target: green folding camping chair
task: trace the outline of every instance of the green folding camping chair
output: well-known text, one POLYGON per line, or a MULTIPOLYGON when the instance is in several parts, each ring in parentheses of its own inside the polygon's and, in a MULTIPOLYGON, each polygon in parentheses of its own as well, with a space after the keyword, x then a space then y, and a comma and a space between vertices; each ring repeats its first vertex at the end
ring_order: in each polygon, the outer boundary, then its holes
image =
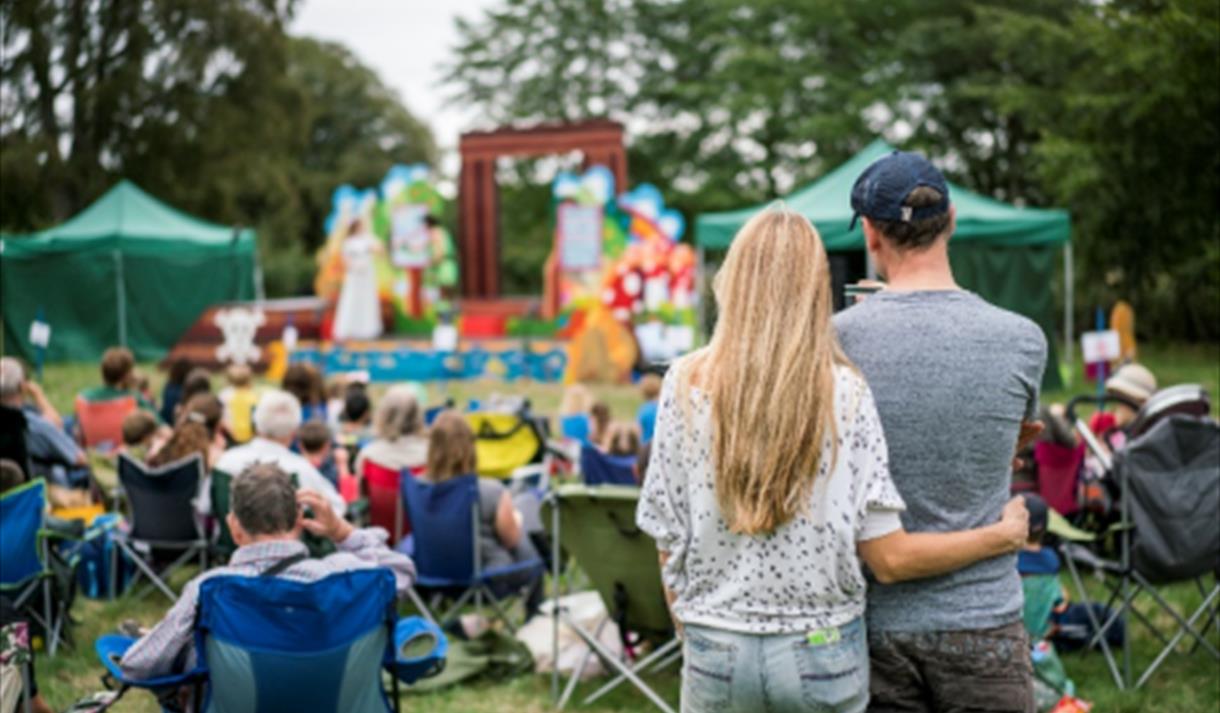
MULTIPOLYGON (((635 511, 639 496, 639 488, 627 486, 572 484, 553 489, 544 502, 543 521, 550 524, 553 547, 553 580, 559 589, 561 550, 571 557, 584 572, 605 605, 609 618, 594 631, 583 629, 558 603, 552 609, 554 620, 553 661, 558 661, 558 624, 561 617, 590 648, 559 695, 558 666, 553 671, 552 685, 558 708, 562 709, 572 695, 583 671, 594 653, 619 675, 584 699, 585 704, 593 702, 627 680, 665 713, 673 713, 675 709, 640 678, 640 674, 661 669, 680 659, 681 649, 665 599, 656 547, 653 539, 635 526, 635 511), (625 639, 628 632, 653 646, 649 654, 632 663, 623 661, 600 642, 599 636, 607 621, 614 621, 625 639)), ((555 603, 559 602, 561 592, 556 591, 555 603)))

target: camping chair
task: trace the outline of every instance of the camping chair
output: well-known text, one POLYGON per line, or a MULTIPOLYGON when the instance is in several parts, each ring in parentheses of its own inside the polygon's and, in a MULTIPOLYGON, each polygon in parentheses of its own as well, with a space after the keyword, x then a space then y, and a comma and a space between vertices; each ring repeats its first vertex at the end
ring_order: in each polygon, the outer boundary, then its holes
POLYGON ((303 711, 343 713, 382 713, 399 710, 399 682, 409 684, 443 670, 448 642, 436 626, 417 617, 397 618, 394 575, 382 567, 337 573, 309 583, 268 576, 225 575, 208 578, 200 586, 195 631, 196 667, 189 671, 145 680, 126 679, 117 663, 135 640, 121 635, 102 635, 94 647, 121 694, 131 687, 148 688, 196 686, 195 709, 219 713, 239 711, 303 711), (392 690, 387 696, 381 671, 390 672, 392 690))
POLYGON ((636 458, 632 456, 614 456, 604 453, 595 447, 587 444, 582 444, 580 454, 580 464, 581 474, 586 485, 612 485, 635 486, 639 485, 634 472, 636 458))
MULTIPOLYGON (((215 528, 210 545, 211 555, 218 560, 227 561, 237 548, 228 526, 227 516, 231 509, 231 492, 233 476, 225 471, 213 469, 209 487, 212 517, 215 522, 215 528)), ((300 539, 306 545, 312 557, 323 557, 336 551, 330 540, 303 531, 300 539)), ((290 474, 294 488, 299 486, 296 474, 290 474)))
POLYGON ((1117 540, 1118 560, 1108 559, 1080 545, 1065 545, 1063 559, 1095 633, 1088 646, 1100 646, 1116 685, 1121 689, 1141 687, 1185 638, 1194 639, 1193 653, 1202 649, 1220 662, 1220 652, 1205 634, 1216 623, 1220 599, 1220 568, 1220 534, 1215 527, 1220 518, 1220 425, 1210 419, 1178 414, 1166 418, 1114 455, 1114 471, 1120 490, 1120 521, 1110 530, 1117 540), (1163 648, 1136 678, 1132 666, 1132 638, 1127 617, 1133 616, 1159 640, 1163 648), (1194 580, 1203 601, 1189 616, 1182 614, 1156 588, 1161 585, 1194 580), (1099 621, 1080 574, 1082 566, 1102 575, 1109 597, 1104 609, 1115 607, 1105 622, 1099 621), (1134 607, 1138 596, 1145 595, 1177 626, 1169 637, 1151 617, 1134 607), (1123 643, 1121 672, 1105 633, 1116 626, 1127 633, 1123 643), (1210 590, 1203 582, 1208 573, 1214 578, 1210 590))
POLYGON ((530 488, 545 490, 549 484, 550 460, 545 438, 537 422, 529 413, 527 401, 514 412, 476 411, 464 415, 475 436, 476 460, 479 475, 508 481, 510 489, 516 492, 530 488))
MULTIPOLYGON (((209 544, 196 517, 194 503, 203 475, 203 461, 197 453, 154 470, 121 453, 118 462, 119 481, 129 508, 130 531, 116 533, 116 545, 135 563, 137 570, 132 580, 133 586, 141 574, 172 601, 177 601, 177 596, 165 581, 171 573, 192 559, 198 559, 201 571, 207 569, 209 544), (154 567, 154 558, 158 550, 179 550, 182 554, 158 572, 154 567)), ((111 591, 117 591, 116 585, 118 558, 114 557, 111 569, 111 591)))
POLYGON ((213 469, 209 479, 209 491, 212 516, 215 524, 211 545, 213 557, 220 561, 227 561, 236 548, 236 544, 233 540, 228 526, 227 515, 231 508, 231 497, 232 475, 222 470, 213 469))
POLYGON ((75 401, 75 412, 79 424, 84 447, 94 449, 110 452, 122 444, 122 423, 125 417, 139 408, 135 398, 131 395, 99 401, 90 401, 78 395, 75 401))
MULTIPOLYGON (((368 497, 368 512, 370 524, 384 528, 391 535, 390 544, 393 548, 405 537, 411 533, 411 523, 405 516, 401 483, 402 474, 398 471, 381 465, 366 459, 363 463, 361 474, 367 489, 368 497)), ((407 477, 418 475, 408 470, 407 477)))
POLYGON ((515 627, 502 606, 493 586, 497 579, 522 572, 543 571, 543 563, 539 558, 485 570, 481 566, 479 527, 479 501, 477 475, 458 476, 435 485, 414 477, 401 478, 402 495, 413 530, 414 549, 412 557, 417 569, 417 588, 432 594, 432 608, 424 607, 424 614, 444 624, 452 620, 464 605, 473 599, 477 609, 482 610, 484 599, 497 617, 514 633, 515 627), (442 616, 436 617, 433 612, 441 597, 457 595, 455 601, 442 616))
POLYGON ((590 648, 559 696, 558 668, 553 669, 552 687, 560 709, 568 702, 591 655, 595 653, 619 675, 584 699, 584 704, 590 704, 627 680, 662 711, 673 713, 673 708, 639 677, 641 673, 663 669, 680 658, 680 645, 665 599, 655 542, 635 526, 635 513, 639 495, 639 488, 607 485, 594 487, 573 484, 561 486, 551 492, 544 504, 544 521, 550 521, 555 566, 554 581, 559 582, 558 566, 561 548, 569 554, 589 578, 623 637, 626 651, 630 632, 655 646, 649 654, 629 665, 610 652, 599 640, 601 629, 591 632, 584 629, 557 604, 551 611, 556 619, 553 660, 558 661, 558 618, 562 618, 590 648), (564 521, 580 525, 563 528, 564 521))
POLYGON ((52 560, 49 538, 57 536, 45 528, 46 498, 46 485, 44 480, 36 479, 0 495, 0 594, 7 598, 15 609, 28 616, 44 630, 48 654, 53 656, 64 637, 65 609, 51 564, 52 560))

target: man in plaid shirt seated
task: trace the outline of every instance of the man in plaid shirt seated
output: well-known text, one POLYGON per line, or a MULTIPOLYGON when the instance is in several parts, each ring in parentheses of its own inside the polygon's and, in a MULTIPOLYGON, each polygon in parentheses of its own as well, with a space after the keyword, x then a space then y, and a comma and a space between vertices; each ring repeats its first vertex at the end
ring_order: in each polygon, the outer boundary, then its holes
POLYGON ((165 618, 131 647, 119 662, 125 677, 142 680, 194 666, 193 628, 200 585, 204 579, 220 575, 244 575, 256 577, 275 567, 275 576, 308 583, 335 573, 367 568, 386 567, 395 575, 397 593, 404 596, 415 579, 415 568, 410 558, 387 547, 387 532, 381 528, 356 529, 334 513, 326 498, 311 490, 296 491, 289 475, 271 463, 250 466, 233 480, 228 526, 238 547, 228 565, 204 572, 189 582, 165 618), (309 558, 305 545, 299 540, 302 529, 334 541, 338 551, 322 559, 309 558), (304 508, 312 510, 313 518, 304 518, 304 508))

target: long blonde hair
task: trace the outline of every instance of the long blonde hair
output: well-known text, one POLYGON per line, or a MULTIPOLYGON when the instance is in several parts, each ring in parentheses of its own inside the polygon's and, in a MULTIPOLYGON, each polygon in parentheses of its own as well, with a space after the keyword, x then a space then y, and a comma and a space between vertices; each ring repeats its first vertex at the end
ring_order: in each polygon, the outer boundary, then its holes
MULTIPOLYGON (((772 208, 755 215, 737 234, 713 283, 719 314, 711 343, 680 364, 679 393, 695 383, 710 395, 713 429, 714 487, 721 512, 731 531, 744 534, 770 533, 809 506, 815 477, 823 465, 833 466, 837 448, 834 408, 835 365, 850 365, 840 347, 831 323, 832 301, 827 254, 816 230, 805 217, 783 208, 772 208), (829 445, 829 463, 822 463, 829 445)), ((679 402, 688 403, 684 393, 679 402)))

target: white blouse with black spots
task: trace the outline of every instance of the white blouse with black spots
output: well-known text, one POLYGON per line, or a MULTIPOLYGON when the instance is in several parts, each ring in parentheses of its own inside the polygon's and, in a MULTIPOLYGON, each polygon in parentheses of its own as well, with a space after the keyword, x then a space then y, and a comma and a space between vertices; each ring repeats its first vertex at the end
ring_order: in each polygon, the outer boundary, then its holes
POLYGON ((890 478, 886 442, 870 389, 861 377, 849 367, 835 367, 835 398, 839 452, 833 467, 823 458, 808 510, 768 535, 743 535, 730 533, 721 514, 713 489, 711 406, 707 394, 694 387, 688 390, 691 402, 685 410, 677 401, 676 368, 666 378, 661 395, 649 468, 637 511, 637 525, 655 539, 659 550, 670 553, 662 579, 675 594, 674 613, 682 622, 756 634, 787 634, 846 624, 864 613, 866 585, 856 553, 856 543, 888 534, 901 527, 899 513, 906 508, 890 478))

